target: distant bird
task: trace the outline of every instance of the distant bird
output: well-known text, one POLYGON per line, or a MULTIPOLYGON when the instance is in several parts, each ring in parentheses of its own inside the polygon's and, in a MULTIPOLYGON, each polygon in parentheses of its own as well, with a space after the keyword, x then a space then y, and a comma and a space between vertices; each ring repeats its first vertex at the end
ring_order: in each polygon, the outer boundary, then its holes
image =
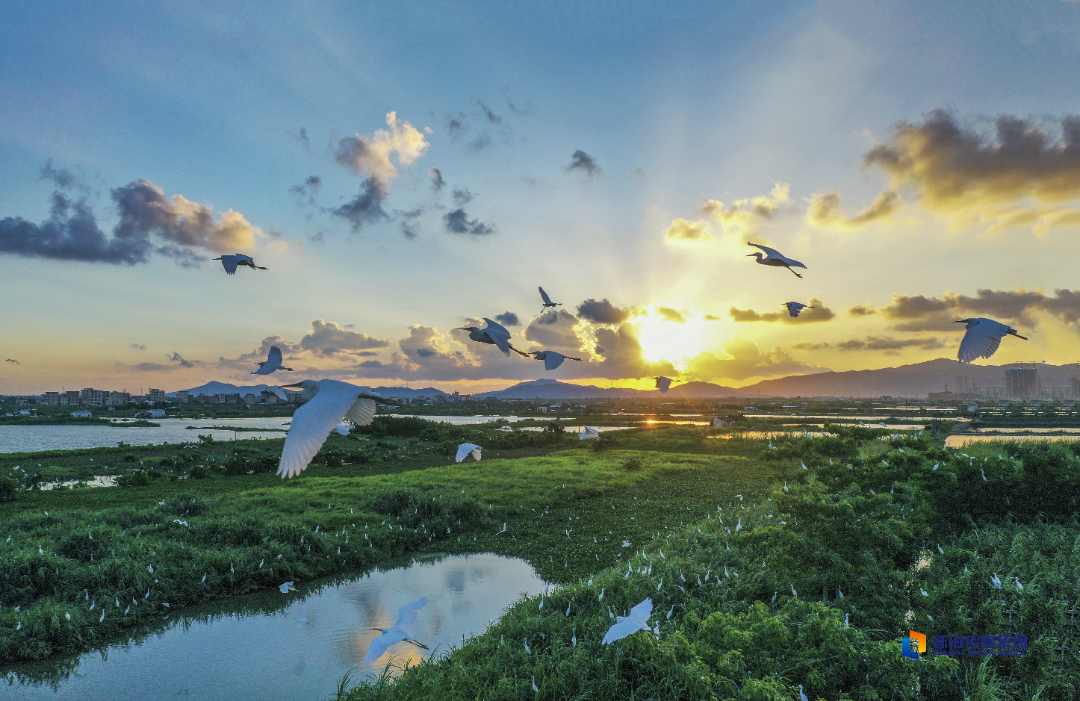
POLYGON ((808 701, 808 699, 804 693, 803 691, 803 687, 800 683, 799 688, 799 693, 800 701, 808 701))
POLYGON ((324 379, 319 381, 306 380, 281 387, 302 387, 301 397, 307 401, 295 411, 286 439, 277 473, 283 477, 293 477, 303 471, 318 452, 332 430, 340 423, 343 415, 355 425, 362 426, 370 424, 376 412, 376 401, 396 405, 366 388, 335 380, 324 379))
POLYGON ((798 317, 803 308, 809 308, 814 309, 815 307, 792 301, 790 301, 783 304, 787 308, 788 312, 791 317, 798 317))
POLYGON ((659 376, 655 378, 655 388, 662 393, 666 393, 670 387, 672 380, 669 378, 663 376, 659 376))
POLYGON ((246 266, 253 269, 266 270, 267 268, 255 265, 252 257, 242 254, 225 254, 219 258, 211 259, 221 261, 226 272, 230 275, 234 275, 238 266, 246 266))
POLYGON ((282 594, 286 594, 291 591, 295 591, 294 582, 289 581, 280 585, 279 589, 282 594))
POLYGON ((993 588, 997 589, 1001 589, 1001 582, 995 572, 992 574, 991 581, 993 588))
POLYGON ((481 447, 471 443, 464 443, 459 445, 455 461, 459 463, 466 459, 469 454, 477 461, 481 460, 481 447))
POLYGON ((22 364, 17 360, 8 358, 7 360, 6 358, 6 362, 18 364, 22 364))
POLYGON ((272 346, 269 351, 267 360, 256 363, 261 367, 257 370, 252 372, 251 374, 267 375, 279 370, 293 371, 294 369, 282 366, 282 352, 278 346, 272 346))
POLYGON ((530 353, 535 359, 544 361, 545 370, 552 370, 557 368, 562 364, 564 360, 568 360, 581 361, 582 359, 574 357, 570 357, 550 350, 544 351, 534 351, 530 353))
POLYGON ((1019 582, 1018 578, 1014 576, 1014 581, 1015 585, 1018 590, 1023 590, 1023 585, 1019 582))
POLYGON ((797 592, 793 585, 789 585, 791 586, 792 595, 797 598, 798 596, 797 592))
POLYGON ((986 318, 970 318, 962 320, 958 320, 954 323, 965 323, 967 330, 959 348, 958 359, 961 363, 969 363, 978 358, 990 358, 997 350, 1001 340, 1006 335, 1012 335, 1024 340, 1029 340, 1021 335, 1015 330, 1002 323, 986 318))
POLYGON ((608 631, 602 640, 603 645, 623 638, 639 630, 651 631, 647 622, 651 615, 653 604, 651 598, 647 598, 632 608, 629 615, 625 617, 616 617, 617 622, 608 631))
POLYGON ((584 440, 597 439, 599 435, 597 429, 589 426, 584 426, 584 431, 578 435, 579 439, 584 440))
POLYGON ((364 664, 370 664, 381 657, 389 647, 399 642, 408 642, 424 649, 431 649, 410 637, 415 624, 418 611, 425 606, 428 601, 425 597, 403 606, 399 610, 398 617, 393 627, 387 629, 377 628, 382 634, 374 638, 370 644, 364 659, 364 664))
POLYGON ((490 319, 484 318, 486 325, 483 329, 474 326, 470 327, 459 327, 460 330, 468 330, 470 339, 481 343, 494 344, 504 355, 509 356, 511 350, 525 357, 530 357, 527 353, 518 350, 509 343, 510 333, 505 327, 490 319))
POLYGON ((539 287, 539 292, 542 298, 542 311, 548 308, 553 308, 557 306, 561 306, 563 303, 556 303, 552 302, 548 294, 544 291, 542 287, 539 287))
POLYGON ((759 264, 778 267, 785 267, 793 274, 800 278, 803 278, 791 268, 796 267, 807 269, 804 264, 793 259, 787 258, 774 249, 762 245, 749 243, 747 244, 761 249, 767 255, 763 256, 759 251, 748 255, 747 257, 756 257, 756 262, 759 264))

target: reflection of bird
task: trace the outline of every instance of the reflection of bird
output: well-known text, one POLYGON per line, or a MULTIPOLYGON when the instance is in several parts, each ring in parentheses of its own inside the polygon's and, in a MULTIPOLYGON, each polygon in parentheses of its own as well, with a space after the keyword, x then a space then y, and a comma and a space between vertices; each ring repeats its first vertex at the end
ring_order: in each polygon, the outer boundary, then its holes
POLYGON ((295 591, 294 582, 289 581, 280 585, 279 589, 281 593, 286 594, 291 591, 295 591))
POLYGON ((256 363, 261 367, 250 374, 268 375, 279 369, 289 371, 294 369, 282 366, 282 352, 278 346, 272 346, 269 351, 267 360, 256 363))
POLYGON ((651 615, 653 604, 651 598, 647 598, 632 608, 629 615, 625 617, 616 617, 617 622, 608 630, 601 643, 606 644, 620 639, 640 630, 651 631, 647 623, 651 615))
POLYGON ((470 327, 459 327, 460 330, 468 330, 470 339, 482 343, 493 344, 508 357, 511 350, 527 358, 528 354, 518 350, 509 343, 510 333, 505 327, 490 319, 484 318, 486 325, 483 329, 474 326, 470 327))
POLYGON ((319 381, 306 380, 281 387, 302 387, 301 396, 307 401, 295 411, 286 439, 277 473, 283 477, 293 477, 302 472, 317 453, 331 432, 341 422, 343 415, 355 425, 362 426, 370 424, 376 412, 376 402, 392 403, 365 388, 340 381, 324 379, 319 381))
POLYGON ((556 303, 552 302, 548 294, 544 291, 542 287, 539 287, 539 292, 543 300, 542 309, 553 308, 557 306, 561 306, 563 303, 556 303))
POLYGON ((535 359, 544 361, 545 366, 545 370, 553 370, 560 366, 564 360, 582 361, 580 358, 566 356, 551 350, 545 351, 535 351, 530 353, 535 359))
POLYGON ((782 267, 786 267, 790 272, 800 278, 803 277, 791 269, 795 267, 807 268, 804 264, 793 259, 787 258, 774 249, 762 245, 749 243, 747 244, 761 249, 767 255, 763 256, 759 251, 748 255, 747 257, 756 257, 756 263, 764 265, 782 267))
POLYGON ((582 433, 578 434, 579 439, 584 440, 597 439, 599 434, 597 429, 589 426, 583 426, 584 429, 582 433))
POLYGON ((655 378, 655 385, 656 389, 662 393, 666 393, 670 387, 672 380, 669 378, 663 376, 659 376, 655 378))
POLYGON ((464 443, 459 445, 456 457, 456 462, 460 463, 470 454, 477 461, 481 460, 481 447, 471 443, 464 443))
POLYGON ((371 641, 368 651, 364 659, 364 664, 370 664, 383 655, 387 648, 399 642, 408 642, 424 649, 430 649, 425 645, 409 637, 415 624, 418 611, 426 605, 428 599, 425 597, 400 607, 397 620, 392 628, 387 629, 377 628, 382 634, 371 641))
POLYGON ((787 308, 788 312, 791 317, 798 317, 802 309, 807 308, 814 309, 815 307, 797 302, 791 301, 783 304, 787 308))
POLYGON ((213 259, 222 261, 225 271, 230 275, 235 274, 238 266, 246 266, 253 269, 266 270, 265 267, 256 266, 252 257, 242 254, 224 254, 223 256, 213 259))
POLYGON ((956 323, 965 323, 967 331, 961 342, 958 354, 958 358, 961 363, 966 362, 970 363, 977 358, 990 358, 996 351, 1002 338, 1006 335, 1012 335, 1024 340, 1029 339, 1019 335, 1017 331, 999 322, 985 318, 970 318, 962 320, 957 320, 956 323))

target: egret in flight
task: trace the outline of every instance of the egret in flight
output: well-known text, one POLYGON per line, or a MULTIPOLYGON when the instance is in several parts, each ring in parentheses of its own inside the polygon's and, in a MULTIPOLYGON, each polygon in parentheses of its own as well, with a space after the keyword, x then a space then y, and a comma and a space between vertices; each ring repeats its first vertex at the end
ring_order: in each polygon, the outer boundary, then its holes
POLYGON ((260 366, 258 370, 252 372, 251 374, 267 375, 279 370, 293 371, 294 369, 282 366, 282 352, 278 346, 272 346, 269 351, 267 360, 256 363, 260 366))
POLYGON ((481 461, 481 447, 471 443, 464 443, 459 445, 455 461, 459 463, 466 459, 469 454, 477 461, 481 461))
POLYGON ((256 266, 252 257, 242 254, 224 254, 223 256, 213 259, 222 261, 223 266, 226 272, 230 275, 235 274, 238 266, 246 266, 253 269, 266 270, 265 267, 256 266))
POLYGON ((582 361, 580 358, 566 356, 551 350, 545 351, 534 351, 530 353, 535 359, 544 361, 545 366, 545 370, 553 370, 560 366, 564 360, 582 361))
POLYGON ((791 268, 796 267, 807 268, 804 264, 793 259, 787 258, 774 249, 761 245, 748 242, 748 245, 754 246, 764 251, 765 256, 758 252, 746 255, 749 257, 755 257, 758 264, 781 267, 785 267, 793 274, 802 279, 802 277, 791 268))
POLYGON ((582 433, 578 434, 579 439, 584 440, 597 439, 599 435, 597 429, 589 426, 584 426, 584 429, 582 433))
POLYGON ((656 389, 662 393, 666 393, 670 387, 672 380, 669 378, 663 376, 659 376, 655 378, 655 383, 656 389))
POLYGON ((332 430, 341 422, 343 416, 355 425, 362 426, 370 424, 376 412, 376 401, 396 405, 366 388, 335 380, 324 379, 319 381, 306 380, 281 387, 302 387, 301 396, 307 401, 295 411, 286 439, 277 473, 284 478, 296 476, 305 469, 324 443, 332 430))
POLYGON ((408 642, 426 650, 431 649, 416 640, 410 638, 419 610, 425 606, 428 601, 425 597, 401 607, 395 625, 388 629, 378 628, 374 629, 381 631, 381 635, 375 637, 371 642, 364 659, 364 665, 372 663, 381 657, 390 646, 400 642, 408 642))
POLYGON ((505 327, 490 319, 484 318, 486 325, 483 329, 476 327, 459 327, 460 330, 468 330, 470 339, 482 343, 493 344, 508 357, 511 350, 525 357, 529 357, 527 353, 518 350, 509 343, 510 333, 505 327))
POLYGON ((653 604, 651 598, 647 598, 632 608, 628 617, 616 616, 617 622, 611 627, 602 640, 603 645, 620 639, 640 630, 652 631, 647 622, 651 615, 653 604))
POLYGON ((542 287, 538 287, 539 291, 542 298, 542 311, 548 308, 553 308, 557 306, 561 306, 563 303, 556 303, 552 302, 548 294, 544 291, 542 287))
POLYGON ((997 350, 1001 340, 1006 335, 1012 335, 1024 340, 1029 340, 1020 335, 1016 330, 996 321, 985 318, 970 318, 962 320, 958 320, 954 323, 965 323, 967 330, 959 348, 958 358, 961 363, 974 361, 977 357, 990 358, 997 350))
POLYGON ((807 308, 814 309, 815 307, 803 304, 798 302, 791 301, 783 304, 787 309, 790 317, 798 317, 803 308, 807 308))
POLYGON ((6 362, 18 364, 22 364, 17 361, 18 360, 8 358, 7 360, 6 358, 6 362))

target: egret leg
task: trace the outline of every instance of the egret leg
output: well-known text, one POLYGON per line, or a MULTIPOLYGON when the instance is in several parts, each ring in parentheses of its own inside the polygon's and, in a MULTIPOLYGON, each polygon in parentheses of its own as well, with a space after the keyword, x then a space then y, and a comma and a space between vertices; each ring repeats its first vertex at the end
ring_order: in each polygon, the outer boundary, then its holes
POLYGON ((802 277, 801 275, 797 273, 789 266, 785 266, 789 271, 797 277, 801 279, 802 277))

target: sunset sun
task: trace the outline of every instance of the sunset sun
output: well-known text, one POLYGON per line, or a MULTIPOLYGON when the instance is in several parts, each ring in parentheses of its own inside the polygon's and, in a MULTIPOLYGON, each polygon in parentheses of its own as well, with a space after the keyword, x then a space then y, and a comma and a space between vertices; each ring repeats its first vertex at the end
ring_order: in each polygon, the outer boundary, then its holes
POLYGON ((695 356, 705 348, 704 322, 697 319, 689 319, 682 323, 655 316, 639 318, 635 323, 635 327, 645 360, 651 362, 668 361, 679 366, 679 361, 695 356))

